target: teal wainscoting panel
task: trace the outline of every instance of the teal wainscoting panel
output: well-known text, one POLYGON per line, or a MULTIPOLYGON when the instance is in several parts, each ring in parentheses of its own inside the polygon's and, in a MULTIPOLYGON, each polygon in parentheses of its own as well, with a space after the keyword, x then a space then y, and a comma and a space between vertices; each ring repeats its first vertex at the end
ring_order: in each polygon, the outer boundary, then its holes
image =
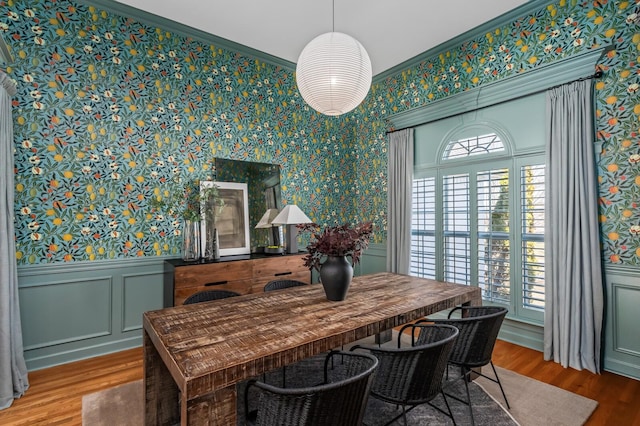
POLYGON ((606 270, 606 303, 604 369, 609 371, 637 379, 640 379, 640 339, 638 331, 638 324, 640 324, 640 268, 630 267, 608 266, 606 270))
POLYGON ((21 303, 21 318, 23 329, 23 346, 26 351, 109 335, 111 334, 112 290, 112 284, 111 277, 98 277, 91 279, 62 282, 58 281, 48 281, 41 284, 25 286, 19 289, 19 296, 21 303), (27 313, 37 313, 37 315, 31 315, 27 313))
POLYGON ((142 314, 147 311, 162 308, 164 303, 163 296, 164 277, 162 273, 141 273, 137 274, 123 275, 123 308, 122 313, 123 317, 122 321, 123 325, 122 331, 124 332, 142 329, 142 314))
MULTIPOLYGON (((608 265, 605 270, 606 294, 604 340, 604 355, 603 366, 604 370, 630 377, 640 380, 640 339, 638 335, 637 328, 640 323, 640 267, 624 267, 608 265)), ((539 325, 511 319, 507 317, 504 322, 500 332, 499 338, 503 340, 539 351, 543 351, 544 333, 544 328, 539 325)), ((378 272, 386 268, 386 252, 384 244, 372 245, 364 254, 361 263, 361 274, 378 272)))
POLYGON ((386 244, 370 244, 369 248, 364 252, 357 270, 358 275, 362 275, 382 272, 386 271, 386 244))
POLYGON ((128 259, 60 264, 22 266, 18 268, 19 293, 25 360, 30 371, 141 346, 142 341, 142 314, 146 311, 165 307, 164 292, 164 258, 157 258, 128 259))
MULTIPOLYGON (((539 326, 539 325, 527 323, 520 320, 514 320, 507 317, 504 321, 500 330, 498 338, 504 341, 539 351, 543 352, 543 327, 539 326)), ((449 311, 445 310, 437 313, 431 316, 433 318, 446 318, 449 311)))
POLYGON ((640 355, 640 333, 638 333, 638 326, 640 322, 640 287, 621 284, 616 283, 612 283, 613 302, 616 309, 613 313, 613 324, 615 332, 613 336, 613 346, 617 351, 639 357, 640 355))
MULTIPOLYGON (((506 341, 536 350, 542 351, 543 345, 543 328, 539 325, 513 320, 506 317, 500 332, 499 338, 506 341)), ((363 255, 360 267, 360 274, 366 274, 386 271, 386 244, 372 244, 369 248, 363 255)), ((446 317, 446 312, 435 314, 433 318, 442 317, 446 317)))
POLYGON ((543 327, 539 325, 523 322, 519 320, 512 320, 507 317, 504 321, 499 334, 499 338, 502 340, 538 351, 543 351, 544 331, 543 327))

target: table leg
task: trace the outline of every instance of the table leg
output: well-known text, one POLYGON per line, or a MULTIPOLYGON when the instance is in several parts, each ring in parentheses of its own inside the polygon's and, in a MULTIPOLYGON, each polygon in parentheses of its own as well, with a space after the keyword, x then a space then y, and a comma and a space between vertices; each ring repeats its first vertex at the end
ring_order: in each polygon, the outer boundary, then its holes
POLYGON ((380 345, 388 342, 392 340, 392 329, 388 329, 388 330, 383 331, 375 335, 375 344, 376 344, 380 345))
POLYGON ((237 394, 235 384, 215 391, 213 393, 189 400, 187 400, 183 397, 181 402, 182 410, 182 425, 191 425, 195 426, 206 425, 221 425, 235 426, 237 423, 236 402, 237 394))
POLYGON ((145 395, 145 425, 153 426, 158 425, 171 425, 179 422, 178 392, 178 388, 148 335, 143 328, 144 385, 145 395))
POLYGON ((471 301, 461 304, 464 306, 482 306, 482 298, 480 294, 478 297, 474 297, 471 301))

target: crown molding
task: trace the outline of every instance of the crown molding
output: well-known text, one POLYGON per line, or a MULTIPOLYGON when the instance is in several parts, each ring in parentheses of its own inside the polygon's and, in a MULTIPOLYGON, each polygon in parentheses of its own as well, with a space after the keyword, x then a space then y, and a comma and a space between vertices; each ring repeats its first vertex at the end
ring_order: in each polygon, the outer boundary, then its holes
MULTIPOLYGON (((111 0, 75 0, 76 2, 97 7, 124 17, 129 17, 148 25, 157 26, 175 33, 186 36, 261 60, 267 63, 294 71, 296 67, 295 63, 266 53, 232 41, 148 12, 111 0)), ((456 47, 468 40, 484 34, 500 26, 509 24, 514 20, 529 13, 534 12, 551 3, 549 0, 531 0, 526 3, 460 35, 380 73, 373 77, 374 84, 414 66, 428 58, 456 47)))
POLYGON ((296 64, 286 60, 229 40, 157 15, 111 0, 74 0, 78 3, 96 7, 104 10, 127 18, 131 18, 144 24, 161 28, 177 34, 192 38, 208 44, 245 55, 279 67, 295 71, 296 64))
POLYGON ((373 84, 380 83, 385 79, 417 65, 421 62, 431 57, 436 57, 440 54, 458 47, 465 42, 484 35, 488 32, 491 32, 499 27, 510 24, 515 20, 521 17, 537 11, 554 2, 547 0, 530 0, 522 5, 470 30, 413 57, 405 61, 374 76, 373 80, 373 84))
POLYGON ((542 91, 554 86, 565 84, 578 79, 591 76, 596 71, 595 67, 602 55, 611 50, 613 46, 605 46, 547 64, 526 72, 512 76, 432 102, 424 106, 402 112, 388 117, 387 122, 395 129, 399 129, 416 126, 471 111, 487 107, 542 91))

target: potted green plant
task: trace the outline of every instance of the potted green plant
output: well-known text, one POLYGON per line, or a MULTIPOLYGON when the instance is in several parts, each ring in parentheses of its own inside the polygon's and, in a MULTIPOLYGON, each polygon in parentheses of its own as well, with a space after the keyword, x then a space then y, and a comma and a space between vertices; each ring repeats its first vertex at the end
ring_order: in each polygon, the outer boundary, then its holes
POLYGON ((311 238, 307 248, 307 254, 304 258, 304 264, 311 270, 315 269, 319 272, 322 285, 329 300, 340 301, 345 299, 353 274, 353 268, 360 260, 362 253, 368 246, 373 230, 372 222, 368 221, 353 226, 349 224, 330 226, 323 229, 315 223, 297 225, 301 231, 311 232, 311 238), (347 257, 351 257, 351 262, 347 261, 347 257))
MULTIPOLYGON (((176 191, 170 192, 167 197, 158 196, 151 199, 150 204, 153 208, 158 210, 163 211, 173 217, 180 217, 183 221, 183 228, 181 233, 183 241, 182 250, 182 258, 186 261, 192 261, 199 260, 201 255, 201 247, 200 224, 201 220, 211 218, 215 221, 215 215, 219 213, 224 204, 223 200, 219 197, 217 185, 213 185, 201 190, 200 185, 200 181, 196 179, 185 184, 182 192, 176 191), (203 205, 212 206, 214 207, 208 210, 203 210, 203 205)), ((175 182, 180 183, 179 179, 175 182)))

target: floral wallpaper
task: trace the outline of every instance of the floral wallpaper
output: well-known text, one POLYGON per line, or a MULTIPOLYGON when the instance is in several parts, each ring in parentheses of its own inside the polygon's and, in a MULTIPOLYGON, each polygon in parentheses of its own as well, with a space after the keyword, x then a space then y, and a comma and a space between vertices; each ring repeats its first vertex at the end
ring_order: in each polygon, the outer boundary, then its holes
POLYGON ((386 160, 385 143, 386 119, 391 115, 425 105, 433 101, 575 55, 593 48, 611 45, 615 48, 605 56, 599 65, 605 76, 595 82, 597 140, 602 146, 599 161, 599 177, 601 238, 605 263, 640 266, 640 1, 573 1, 561 0, 549 2, 537 2, 543 5, 534 12, 455 47, 423 60, 411 67, 374 84, 368 97, 356 112, 355 139, 357 149, 354 155, 359 178, 355 192, 359 205, 357 210, 384 224, 386 207, 386 160))
POLYGON ((314 221, 349 221, 349 204, 330 209, 334 195, 346 185, 345 165, 351 164, 342 152, 350 137, 347 118, 329 119, 319 116, 304 104, 296 88, 292 70, 282 68, 90 6, 70 1, 23 1, 0 1, 0 27, 17 60, 5 70, 18 84, 18 94, 14 100, 15 178, 16 184, 15 213, 17 256, 20 264, 93 260, 143 256, 179 255, 182 220, 152 209, 151 198, 169 196, 195 180, 211 178, 213 156, 280 164, 283 203, 297 203, 314 221))
POLYGON ((148 200, 180 190, 179 183, 210 177, 213 156, 281 164, 282 196, 285 202, 298 204, 316 223, 374 221, 374 243, 385 241, 386 211, 386 130, 389 116, 604 45, 615 47, 600 63, 606 75, 595 83, 598 141, 603 144, 599 164, 600 216, 605 261, 640 266, 640 34, 639 27, 640 1, 534 1, 541 6, 536 11, 434 55, 392 76, 375 79, 369 97, 353 112, 340 118, 320 116, 305 105, 296 88, 293 71, 85 4, 66 0, 0 0, 0 29, 17 59, 5 71, 19 84, 14 103, 17 256, 21 264, 79 261, 178 254, 181 222, 153 210, 148 200))

